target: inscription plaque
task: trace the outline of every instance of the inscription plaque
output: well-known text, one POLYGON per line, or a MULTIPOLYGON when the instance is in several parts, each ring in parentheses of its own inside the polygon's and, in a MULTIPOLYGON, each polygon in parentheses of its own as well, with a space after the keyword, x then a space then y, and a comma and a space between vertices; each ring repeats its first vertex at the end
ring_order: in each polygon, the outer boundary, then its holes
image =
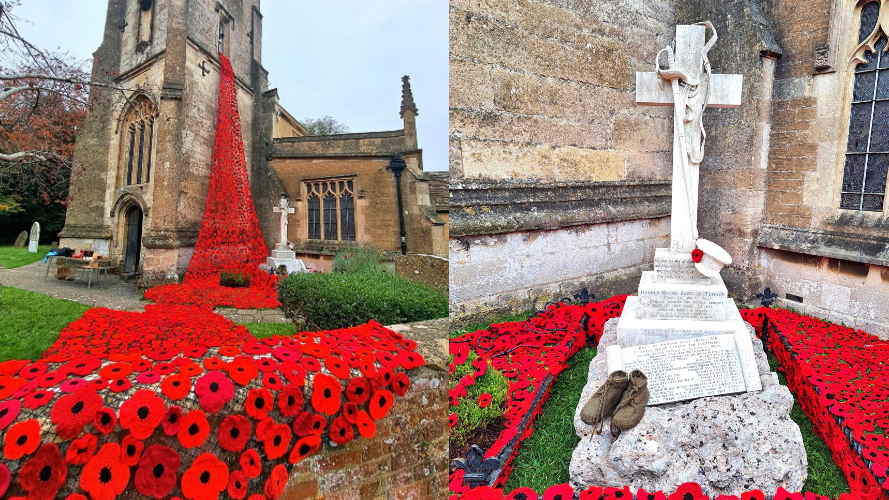
POLYGON ((611 346, 606 349, 609 373, 619 369, 629 372, 636 369, 641 370, 648 378, 648 388, 650 393, 649 406, 712 396, 745 392, 746 388, 741 368, 734 335, 726 334, 677 340, 625 348, 611 346))
POLYGON ((655 252, 654 268, 655 272, 655 282, 660 283, 703 284, 707 284, 711 282, 710 278, 698 272, 692 259, 690 253, 672 252, 665 248, 658 248, 655 252))

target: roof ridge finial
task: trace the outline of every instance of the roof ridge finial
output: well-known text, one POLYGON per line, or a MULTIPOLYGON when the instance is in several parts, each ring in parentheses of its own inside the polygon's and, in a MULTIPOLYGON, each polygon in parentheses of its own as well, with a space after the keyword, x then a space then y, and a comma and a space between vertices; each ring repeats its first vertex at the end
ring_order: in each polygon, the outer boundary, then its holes
POLYGON ((400 115, 403 119, 406 110, 410 110, 413 111, 414 115, 418 115, 418 109, 414 101, 408 75, 402 76, 402 102, 400 110, 400 115))

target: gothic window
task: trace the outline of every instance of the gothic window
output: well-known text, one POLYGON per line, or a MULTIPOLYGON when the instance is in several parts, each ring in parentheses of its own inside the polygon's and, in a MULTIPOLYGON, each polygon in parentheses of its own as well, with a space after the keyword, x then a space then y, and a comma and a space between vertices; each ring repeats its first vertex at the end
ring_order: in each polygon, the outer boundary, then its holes
POLYGON ((217 48, 219 52, 229 58, 230 36, 231 38, 230 28, 231 26, 229 18, 223 13, 221 13, 218 28, 218 44, 217 48))
POLYGON ((886 51, 886 38, 882 35, 872 44, 879 15, 880 2, 869 2, 862 7, 859 37, 859 54, 856 58, 859 62, 855 68, 854 85, 850 116, 850 121, 841 194, 840 208, 849 210, 883 212, 887 175, 889 168, 889 55, 886 51))
POLYGON ((153 135, 153 119, 152 108, 145 99, 137 99, 135 107, 131 107, 126 115, 126 126, 122 136, 124 152, 123 163, 125 169, 124 180, 126 185, 137 185, 149 183, 151 178, 153 135))
POLYGON ((153 4, 153 0, 138 0, 139 8, 139 22, 138 24, 139 42, 146 44, 150 42, 151 38, 152 10, 153 4))
POLYGON ((355 241, 354 186, 354 179, 335 179, 327 180, 310 181, 306 183, 308 218, 308 239, 313 240, 338 241, 355 241))

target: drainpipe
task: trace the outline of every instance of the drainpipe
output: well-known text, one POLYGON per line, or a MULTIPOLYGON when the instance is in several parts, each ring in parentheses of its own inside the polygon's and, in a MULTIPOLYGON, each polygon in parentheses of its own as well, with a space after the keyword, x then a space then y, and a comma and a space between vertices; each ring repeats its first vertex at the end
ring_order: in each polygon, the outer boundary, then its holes
POLYGON ((393 172, 395 176, 396 182, 398 205, 398 209, 400 225, 401 251, 402 255, 406 254, 406 234, 404 220, 404 213, 402 200, 401 179, 401 173, 406 168, 406 164, 401 154, 397 153, 390 158, 390 162, 387 168, 393 172))

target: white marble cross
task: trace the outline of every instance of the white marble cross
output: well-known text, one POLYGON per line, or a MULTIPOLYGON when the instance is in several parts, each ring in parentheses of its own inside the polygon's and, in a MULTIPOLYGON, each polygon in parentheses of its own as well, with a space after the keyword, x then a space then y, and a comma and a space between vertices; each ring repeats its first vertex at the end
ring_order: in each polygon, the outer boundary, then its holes
POLYGON ((288 215, 295 212, 294 208, 290 207, 288 198, 282 193, 278 206, 272 208, 275 213, 280 213, 280 233, 279 248, 286 249, 288 238, 288 215))
POLYGON ((705 107, 734 108, 740 106, 743 75, 729 74, 711 74, 707 53, 717 37, 715 32, 710 40, 706 41, 706 27, 713 27, 708 22, 694 25, 677 25, 674 48, 668 47, 659 52, 655 72, 636 72, 636 103, 640 105, 674 106, 673 169, 671 217, 671 241, 670 250, 674 252, 689 252, 695 248, 698 235, 697 227, 699 168, 703 153, 705 135, 701 119, 705 107), (662 68, 660 63, 661 53, 666 53, 668 68, 662 68))

